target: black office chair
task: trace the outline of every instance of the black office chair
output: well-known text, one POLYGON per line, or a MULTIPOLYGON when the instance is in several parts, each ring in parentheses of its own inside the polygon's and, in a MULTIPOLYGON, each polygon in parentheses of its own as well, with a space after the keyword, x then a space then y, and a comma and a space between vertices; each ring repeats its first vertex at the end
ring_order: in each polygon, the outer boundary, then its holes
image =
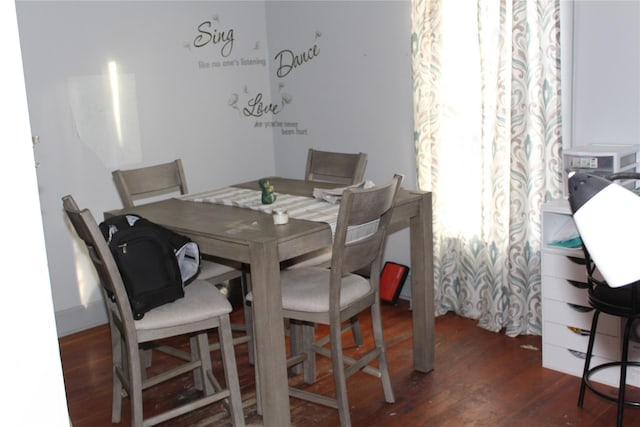
MULTIPOLYGON (((635 320, 640 319, 640 281, 618 288, 611 288, 604 281, 594 277, 597 268, 583 244, 588 277, 588 298, 590 305, 594 308, 594 312, 579 394, 578 407, 583 407, 585 393, 587 388, 600 397, 617 403, 617 426, 621 427, 623 422, 623 413, 625 405, 640 407, 640 402, 625 400, 627 370, 628 366, 640 366, 640 362, 628 361, 629 340, 632 326, 635 320), (604 313, 626 319, 622 344, 622 352, 620 361, 610 362, 591 367, 591 362, 598 321, 600 313, 604 313), (598 389, 591 381, 591 376, 602 369, 620 367, 619 386, 617 396, 611 396, 598 389)), ((608 176, 609 180, 619 180, 640 179, 640 173, 619 173, 608 176)))

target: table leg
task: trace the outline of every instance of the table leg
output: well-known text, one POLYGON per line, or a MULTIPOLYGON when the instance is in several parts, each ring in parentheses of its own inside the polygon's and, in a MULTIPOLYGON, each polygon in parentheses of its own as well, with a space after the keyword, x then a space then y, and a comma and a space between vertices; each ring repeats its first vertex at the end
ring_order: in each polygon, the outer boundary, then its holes
POLYGON ((261 401, 263 423, 264 427, 287 427, 291 425, 287 372, 286 367, 286 354, 282 310, 280 283, 280 274, 277 241, 250 243, 251 276, 253 299, 252 304, 255 335, 256 367, 258 374, 257 386, 261 401))
POLYGON ((425 193, 420 203, 420 215, 410 218, 411 276, 413 335, 414 369, 425 373, 433 370, 435 357, 434 312, 433 249, 432 212, 432 200, 431 193, 425 193))

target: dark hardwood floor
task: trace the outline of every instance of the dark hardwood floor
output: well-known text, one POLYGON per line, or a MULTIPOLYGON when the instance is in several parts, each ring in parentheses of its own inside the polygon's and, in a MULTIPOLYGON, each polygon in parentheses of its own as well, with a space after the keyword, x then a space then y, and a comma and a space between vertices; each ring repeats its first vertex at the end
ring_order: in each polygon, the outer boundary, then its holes
MULTIPOLYGON (((478 328, 473 320, 449 314, 436 318, 436 362, 434 372, 423 374, 412 370, 411 317, 406 301, 395 306, 384 305, 383 312, 386 338, 396 400, 394 404, 385 404, 380 381, 361 372, 348 379, 348 386, 353 426, 614 426, 616 413, 615 405, 588 393, 583 410, 576 406, 579 383, 578 378, 543 368, 541 362, 541 338, 537 336, 508 337, 478 328)), ((70 415, 74 427, 111 426, 111 380, 109 331, 106 325, 61 338, 60 345, 70 415)), ((338 425, 337 411, 330 409, 291 398, 292 425, 303 427, 334 427, 338 425)), ((235 348, 248 427, 261 425, 261 419, 256 413, 253 369, 248 361, 246 344, 235 348)), ((196 392, 190 389, 192 376, 186 375, 173 385, 163 385, 145 392, 145 412, 151 413, 179 399, 187 399, 196 392)), ((168 422, 164 426, 229 426, 230 422, 221 405, 216 405, 168 422)), ((311 387, 317 390, 330 392, 332 385, 328 361, 318 358, 320 381, 311 387)), ((640 426, 640 408, 626 407, 624 426, 640 426)), ((168 356, 154 355, 153 370, 172 362, 168 356)), ((129 404, 125 399, 123 408, 122 426, 129 426, 129 404)), ((214 371, 221 375, 221 365, 218 355, 213 353, 214 371)), ((363 331, 368 337, 368 317, 362 317, 363 331)), ((345 346, 351 345, 351 333, 345 335, 345 346)), ((638 397, 638 389, 631 388, 630 397, 638 397)), ((300 380, 296 377, 290 377, 293 384, 300 380)), ((235 315, 237 321, 243 316, 241 312, 235 315)), ((352 346, 348 351, 357 352, 352 346)), ((217 339, 214 333, 210 340, 217 339)))

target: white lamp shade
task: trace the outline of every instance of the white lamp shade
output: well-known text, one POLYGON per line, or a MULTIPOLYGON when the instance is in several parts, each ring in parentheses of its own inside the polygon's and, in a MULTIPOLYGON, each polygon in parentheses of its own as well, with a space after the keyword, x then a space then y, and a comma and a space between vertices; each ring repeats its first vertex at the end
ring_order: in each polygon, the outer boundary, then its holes
POLYGON ((640 197, 627 189, 615 183, 611 183, 594 195, 574 212, 573 217, 582 241, 598 269, 609 286, 614 288, 628 285, 640 280, 640 197))

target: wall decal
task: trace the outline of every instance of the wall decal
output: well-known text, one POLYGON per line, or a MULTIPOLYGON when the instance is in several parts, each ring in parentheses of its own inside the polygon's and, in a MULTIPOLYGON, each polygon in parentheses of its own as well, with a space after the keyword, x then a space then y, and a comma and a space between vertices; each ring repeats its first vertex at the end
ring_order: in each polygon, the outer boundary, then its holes
POLYGON ((286 77, 302 73, 305 68, 310 67, 317 62, 321 52, 319 41, 323 34, 319 31, 314 32, 312 41, 302 48, 298 46, 281 49, 266 49, 267 42, 259 40, 252 41, 248 44, 242 41, 242 25, 228 25, 219 14, 214 14, 210 18, 206 18, 195 24, 193 40, 182 44, 187 50, 198 55, 196 70, 204 72, 222 72, 226 69, 252 68, 259 69, 271 69, 279 81, 276 94, 267 87, 249 89, 250 83, 245 83, 242 90, 232 92, 227 99, 227 106, 237 112, 241 117, 255 120, 252 128, 269 130, 280 129, 282 135, 308 135, 307 129, 301 128, 298 121, 286 121, 276 120, 277 116, 282 113, 293 103, 294 97, 288 92, 284 90, 286 77), (272 57, 265 50, 277 51, 272 57))
POLYGON ((197 54, 203 53, 207 55, 207 59, 199 59, 196 67, 200 70, 212 69, 213 70, 228 67, 244 67, 253 66, 266 67, 266 59, 260 57, 259 52, 261 49, 260 41, 256 41, 252 49, 257 54, 252 54, 247 57, 242 56, 238 58, 234 58, 231 56, 234 50, 236 37, 236 32, 234 28, 221 25, 221 20, 219 15, 214 15, 209 19, 207 19, 197 24, 195 31, 196 34, 191 42, 185 42, 183 46, 192 52, 192 46, 197 54))
POLYGON ((294 69, 307 63, 320 54, 318 47, 314 44, 308 51, 297 54, 295 54, 289 49, 282 50, 276 54, 275 59, 277 63, 276 75, 280 78, 285 77, 294 69))

